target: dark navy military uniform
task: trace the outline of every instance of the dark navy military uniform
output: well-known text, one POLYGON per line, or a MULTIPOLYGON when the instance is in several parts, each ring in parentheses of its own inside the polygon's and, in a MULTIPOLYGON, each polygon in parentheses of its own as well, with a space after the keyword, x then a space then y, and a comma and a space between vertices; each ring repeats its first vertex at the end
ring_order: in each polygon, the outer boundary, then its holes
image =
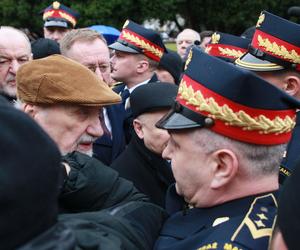
MULTIPOLYGON (((163 54, 167 52, 166 48, 160 36, 160 34, 150 29, 147 29, 140 25, 132 21, 127 20, 124 24, 120 35, 116 42, 110 45, 109 44, 109 48, 114 50, 132 54, 142 54, 150 59, 159 63, 163 55, 163 54)), ((125 113, 124 126, 124 130, 126 142, 128 144, 131 138, 133 132, 132 121, 132 113, 130 107, 126 108, 125 113)), ((118 104, 125 107, 126 99, 131 97, 127 94, 126 96, 124 93, 125 88, 128 83, 126 82, 116 85, 113 90, 117 93, 121 95, 122 99, 122 104, 118 104)), ((158 81, 157 77, 154 72, 153 75, 149 82, 154 82, 158 81)), ((145 78, 139 83, 141 83, 149 79, 145 78)), ((139 84, 135 84, 136 87, 139 84)))
MULTIPOLYGON (((267 12, 263 11, 258 19, 255 32, 251 44, 247 53, 235 61, 236 65, 242 68, 257 72, 268 72, 270 73, 280 71, 287 69, 293 72, 293 71, 299 74, 300 70, 299 58, 300 42, 300 25, 287 20, 267 12)), ((298 110, 296 125, 293 131, 291 141, 289 142, 286 154, 283 158, 280 167, 279 181, 282 185, 287 177, 291 175, 292 171, 295 167, 295 161, 299 158, 300 146, 299 140, 300 136, 300 114, 298 110)))
MULTIPOLYGON (((189 129, 208 129, 217 134, 244 143, 251 144, 253 148, 260 152, 260 146, 269 147, 287 143, 290 139, 292 130, 295 124, 296 111, 300 106, 300 102, 256 75, 204 53, 197 48, 193 48, 190 53, 186 64, 187 68, 182 78, 176 100, 172 108, 156 125, 159 128, 167 129, 172 137, 175 132, 189 133, 185 139, 184 148, 191 139, 189 129), (282 115, 286 110, 290 112, 282 115)), ((226 184, 219 184, 241 190, 239 194, 214 187, 219 191, 217 195, 226 199, 230 193, 234 199, 215 206, 211 201, 198 208, 182 209, 184 202, 175 192, 174 187, 170 194, 166 207, 170 215, 169 219, 165 222, 155 246, 156 250, 196 249, 205 250, 209 249, 238 250, 242 249, 267 250, 277 211, 276 192, 269 192, 276 189, 277 176, 273 172, 261 171, 257 177, 245 174, 253 168, 254 160, 245 158, 249 161, 243 164, 243 156, 235 155, 239 157, 238 170, 226 184), (253 184, 253 192, 243 185, 245 178, 253 184), (264 187, 265 178, 272 180, 269 187, 264 187), (235 180, 240 180, 237 185, 235 180)), ((196 167, 203 168, 200 163, 189 166, 193 172, 187 168, 180 168, 179 164, 185 159, 180 150, 181 143, 179 139, 171 145, 169 155, 172 163, 173 157, 176 170, 173 175, 183 193, 187 190, 185 185, 180 186, 181 182, 180 171, 191 171, 186 175, 197 172, 196 167), (182 159, 177 162, 179 152, 182 159)), ((210 184, 205 184, 209 190, 214 189, 211 185, 216 175, 207 178, 210 184)), ((264 161, 274 157, 280 159, 281 155, 277 152, 276 156, 265 154, 264 161)), ((197 183, 193 195, 204 187, 197 183)), ((263 167, 263 162, 256 158, 257 162, 256 168, 263 167)), ((219 143, 218 139, 214 139, 211 143, 219 143)), ((271 167, 276 171, 277 167, 274 163, 271 167)), ((207 167, 213 167, 210 163, 207 167)), ((203 197, 199 197, 199 203, 203 197)), ((211 155, 206 157, 211 159, 211 155)), ((212 160, 217 165, 216 160, 212 160)), ((191 183, 195 183, 195 178, 191 183)))
POLYGON ((300 113, 298 110, 297 115, 296 121, 296 125, 294 128, 292 133, 292 137, 287 147, 287 149, 286 154, 282 160, 280 168, 279 177, 279 184, 283 184, 287 177, 291 175, 292 171, 296 168, 297 162, 300 158, 300 113))
POLYGON ((276 201, 277 193, 269 193, 251 196, 242 198, 209 208, 188 208, 181 197, 176 194, 175 186, 172 186, 167 201, 167 211, 171 214, 169 218, 165 223, 156 242, 154 249, 158 250, 195 249, 201 250, 212 249, 237 250, 254 249, 258 250, 267 249, 275 218, 277 209, 277 203, 276 201))

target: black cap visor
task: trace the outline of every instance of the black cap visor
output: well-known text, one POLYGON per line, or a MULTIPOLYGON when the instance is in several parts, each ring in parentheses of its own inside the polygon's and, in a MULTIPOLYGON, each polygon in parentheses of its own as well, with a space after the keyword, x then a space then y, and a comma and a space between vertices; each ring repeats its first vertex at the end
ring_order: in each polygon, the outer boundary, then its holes
POLYGON ((276 71, 284 69, 285 68, 277 64, 270 62, 266 60, 260 59, 247 52, 247 53, 242 56, 235 61, 235 63, 238 67, 246 69, 252 71, 276 71))
POLYGON ((176 102, 172 109, 156 123, 156 127, 163 129, 171 130, 175 130, 193 128, 200 128, 204 127, 208 128, 214 125, 214 123, 213 119, 202 115, 191 110, 183 106, 176 102))
POLYGON ((138 54, 143 52, 137 48, 133 48, 133 44, 132 46, 128 43, 124 41, 120 40, 118 40, 118 41, 108 46, 110 49, 114 49, 115 50, 129 53, 133 53, 138 54))

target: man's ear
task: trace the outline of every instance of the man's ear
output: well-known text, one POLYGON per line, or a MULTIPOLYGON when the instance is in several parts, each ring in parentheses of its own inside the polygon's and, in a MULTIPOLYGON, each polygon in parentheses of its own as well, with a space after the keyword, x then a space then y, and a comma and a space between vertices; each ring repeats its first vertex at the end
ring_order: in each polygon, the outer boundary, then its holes
POLYGON ((141 121, 138 119, 134 119, 133 121, 133 125, 135 132, 141 140, 142 139, 144 138, 143 128, 143 125, 141 121))
POLYGON ((23 111, 33 118, 33 120, 36 114, 37 114, 37 110, 38 110, 37 106, 31 104, 25 103, 22 107, 23 111))
POLYGON ((212 154, 212 155, 214 163, 213 168, 213 178, 211 184, 211 188, 213 189, 217 189, 222 187, 226 185, 236 176, 238 169, 238 161, 237 157, 233 151, 225 149, 221 149, 216 151, 212 154))
POLYGON ((288 93, 289 95, 293 96, 300 97, 300 79, 296 76, 286 76, 284 79, 284 91, 288 93))
POLYGON ((149 69, 149 65, 150 66, 148 61, 146 60, 141 60, 139 61, 138 61, 136 69, 137 69, 137 73, 143 73, 149 69))

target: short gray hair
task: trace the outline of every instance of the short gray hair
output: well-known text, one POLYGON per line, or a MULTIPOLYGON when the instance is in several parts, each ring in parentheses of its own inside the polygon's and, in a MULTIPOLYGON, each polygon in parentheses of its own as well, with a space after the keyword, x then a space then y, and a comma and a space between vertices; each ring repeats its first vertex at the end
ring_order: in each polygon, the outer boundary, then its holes
POLYGON ((238 158, 241 167, 247 172, 249 176, 255 176, 270 174, 278 174, 281 159, 283 155, 286 148, 286 144, 274 145, 262 145, 252 144, 234 140, 216 133, 210 130, 206 129, 196 129, 192 135, 193 139, 202 151, 206 153, 211 153, 217 150, 222 149, 228 149, 234 152, 238 158))

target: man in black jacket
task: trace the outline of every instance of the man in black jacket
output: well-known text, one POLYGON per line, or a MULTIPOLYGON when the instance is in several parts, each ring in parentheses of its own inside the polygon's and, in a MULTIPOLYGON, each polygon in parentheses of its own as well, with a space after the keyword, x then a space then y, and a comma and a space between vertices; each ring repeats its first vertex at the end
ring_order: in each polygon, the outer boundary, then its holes
MULTIPOLYGON (((38 250, 45 249, 136 249, 152 249, 152 245, 164 217, 164 211, 153 204, 146 202, 144 196, 136 192, 130 197, 136 197, 127 202, 119 203, 115 205, 120 196, 115 195, 109 203, 105 202, 110 196, 103 191, 97 195, 92 203, 91 192, 84 195, 91 195, 87 200, 87 206, 93 207, 94 212, 64 214, 58 215, 58 206, 57 199, 64 185, 70 186, 67 179, 66 183, 62 183, 64 169, 61 165, 61 156, 54 142, 37 124, 24 113, 13 108, 0 98, 0 115, 1 119, 0 148, 1 155, 0 160, 0 180, 1 184, 0 201, 0 234, 1 250, 22 249, 38 250), (102 199, 97 199, 102 195, 102 199)), ((69 176, 73 182, 77 182, 77 189, 72 192, 81 191, 83 199, 86 182, 90 179, 89 186, 94 187, 100 184, 109 185, 108 189, 113 187, 109 180, 111 176, 117 176, 117 174, 105 175, 99 175, 106 169, 97 168, 97 160, 79 153, 74 153, 65 158, 68 162, 69 176), (77 178, 78 167, 82 167, 86 178, 77 178), (101 179, 96 180, 89 177, 94 174, 101 179)), ((132 193, 123 183, 128 196, 132 193)), ((97 193, 102 191, 94 188, 97 193)), ((109 190, 113 193, 117 190, 109 190)), ((115 178, 112 183, 116 183, 115 178)))
MULTIPOLYGON (((92 140, 88 138, 96 134, 100 135, 102 131, 98 115, 99 107, 117 102, 121 99, 107 85, 103 84, 97 76, 85 67, 76 62, 59 55, 55 55, 42 59, 34 60, 20 68, 17 77, 17 90, 21 108, 39 123, 56 143, 64 156, 65 176, 65 181, 59 197, 59 206, 60 212, 73 213, 111 209, 119 211, 133 211, 137 201, 144 217, 150 216, 157 208, 148 208, 147 198, 136 190, 132 183, 119 177, 117 172, 107 167, 97 160, 73 150, 81 150, 84 154, 92 149, 92 140)), ((140 218, 137 226, 141 231, 145 230, 150 236, 148 222, 140 224, 140 218)), ((155 226, 159 229, 160 223, 155 226)))
POLYGON ((111 167, 118 171, 120 176, 132 181, 139 190, 150 197, 151 201, 163 207, 165 203, 165 196, 168 186, 174 182, 170 164, 161 156, 163 151, 169 140, 169 134, 164 130, 156 128, 155 124, 169 109, 177 93, 178 87, 170 83, 156 82, 144 85, 137 88, 133 91, 130 99, 133 118, 134 135, 128 146, 125 150, 113 163, 111 167))

